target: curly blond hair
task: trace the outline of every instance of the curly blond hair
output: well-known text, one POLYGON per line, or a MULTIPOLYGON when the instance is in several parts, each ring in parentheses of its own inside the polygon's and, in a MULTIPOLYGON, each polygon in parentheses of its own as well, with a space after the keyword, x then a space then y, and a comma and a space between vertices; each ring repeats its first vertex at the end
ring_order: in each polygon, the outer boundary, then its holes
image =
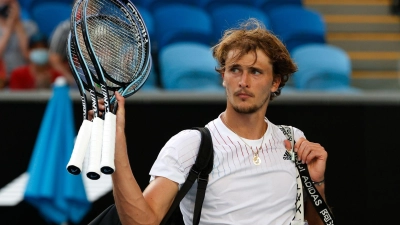
POLYGON ((225 69, 227 56, 229 51, 234 49, 239 51, 235 58, 239 58, 250 52, 256 52, 258 49, 264 52, 269 58, 272 64, 274 78, 280 77, 281 82, 277 91, 272 93, 270 98, 271 100, 275 97, 281 95, 281 90, 285 85, 291 75, 297 71, 297 67, 291 58, 289 52, 281 41, 271 32, 267 30, 263 24, 254 18, 251 18, 241 23, 239 27, 226 30, 223 36, 217 44, 212 47, 213 56, 218 62, 218 66, 215 70, 221 74, 225 69))

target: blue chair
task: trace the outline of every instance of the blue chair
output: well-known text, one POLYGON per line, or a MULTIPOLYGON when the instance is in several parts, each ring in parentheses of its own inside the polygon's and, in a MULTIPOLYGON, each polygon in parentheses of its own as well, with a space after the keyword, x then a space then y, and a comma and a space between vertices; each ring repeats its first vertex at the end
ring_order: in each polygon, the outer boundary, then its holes
POLYGON ((303 1, 301 0, 251 0, 254 2, 254 6, 255 6, 260 9, 267 13, 271 10, 278 7, 283 6, 293 5, 302 7, 303 5, 303 1))
POLYGON ((338 47, 326 44, 309 44, 296 48, 293 52, 292 57, 298 67, 298 71, 293 76, 294 82, 297 89, 302 90, 322 91, 333 92, 350 92, 355 93, 359 90, 350 86, 351 76, 352 71, 350 58, 345 51, 338 47))
POLYGON ((159 8, 154 11, 153 16, 155 23, 155 37, 152 42, 158 50, 161 50, 163 46, 176 42, 187 41, 191 41, 201 43, 208 45, 211 43, 212 29, 211 19, 208 13, 198 7, 181 4, 171 4, 159 8))
POLYGON ((304 44, 315 43, 326 43, 326 27, 325 22, 322 15, 316 11, 299 6, 282 6, 271 10, 268 15, 271 23, 272 30, 280 39, 286 46, 290 52, 296 47, 304 44))
POLYGON ((161 7, 172 4, 182 4, 195 6, 199 6, 199 0, 142 0, 143 4, 143 6, 147 8, 148 10, 152 12, 160 7, 161 7))
POLYGON ((256 0, 198 0, 198 4, 207 11, 210 12, 214 10, 215 8, 230 4, 237 4, 250 6, 254 6, 254 1, 256 0))
POLYGON ((159 55, 160 77, 162 87, 167 90, 185 90, 208 91, 223 91, 221 76, 214 70, 217 65, 216 61, 212 56, 212 52, 209 46, 202 44, 191 42, 181 42, 179 43, 175 43, 165 46, 161 51, 159 55))
POLYGON ((250 18, 254 18, 258 20, 264 24, 266 28, 269 28, 270 26, 269 18, 260 10, 252 6, 235 4, 227 4, 222 6, 213 8, 210 13, 212 21, 213 27, 213 42, 216 43, 222 37, 225 30, 229 28, 236 27, 242 22, 250 18))
POLYGON ((31 10, 31 8, 37 5, 45 3, 61 3, 68 4, 72 6, 74 4, 74 0, 20 0, 21 7, 25 7, 27 10, 31 10))
POLYGON ((31 17, 36 23, 38 26, 39 30, 43 33, 48 37, 50 37, 53 31, 59 23, 67 19, 69 19, 72 11, 72 5, 70 4, 55 2, 47 2, 38 4, 32 6, 30 11, 31 17))

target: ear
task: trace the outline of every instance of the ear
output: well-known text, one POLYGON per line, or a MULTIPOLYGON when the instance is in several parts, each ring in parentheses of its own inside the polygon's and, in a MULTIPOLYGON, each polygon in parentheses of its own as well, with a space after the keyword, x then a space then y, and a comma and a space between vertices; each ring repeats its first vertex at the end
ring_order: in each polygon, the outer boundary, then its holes
POLYGON ((223 79, 222 86, 225 87, 226 87, 226 84, 224 78, 224 72, 222 72, 221 75, 222 81, 223 79))
POLYGON ((271 92, 273 92, 277 91, 281 82, 281 77, 278 75, 276 75, 273 80, 271 90, 271 92))

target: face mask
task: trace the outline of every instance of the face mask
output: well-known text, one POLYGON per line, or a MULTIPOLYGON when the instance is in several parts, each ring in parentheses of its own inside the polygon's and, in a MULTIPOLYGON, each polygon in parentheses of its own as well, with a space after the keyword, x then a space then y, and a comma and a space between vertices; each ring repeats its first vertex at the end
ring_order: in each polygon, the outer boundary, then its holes
POLYGON ((48 60, 48 50, 46 49, 35 49, 30 52, 30 60, 34 63, 39 65, 43 65, 47 64, 48 60))

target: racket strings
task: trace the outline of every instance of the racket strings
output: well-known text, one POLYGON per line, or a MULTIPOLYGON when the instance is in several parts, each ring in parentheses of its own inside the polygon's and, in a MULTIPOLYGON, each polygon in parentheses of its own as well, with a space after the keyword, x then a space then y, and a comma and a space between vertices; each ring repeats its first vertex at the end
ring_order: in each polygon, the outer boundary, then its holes
POLYGON ((108 76, 117 81, 123 83, 129 83, 136 79, 137 76, 140 76, 140 71, 144 68, 146 53, 142 38, 138 29, 134 21, 129 21, 117 6, 117 1, 98 1, 94 0, 88 2, 86 15, 89 35, 92 41, 94 50, 101 64, 108 76))
POLYGON ((139 60, 141 54, 140 50, 130 43, 135 43, 131 33, 123 32, 124 28, 120 28, 118 24, 114 23, 114 21, 106 19, 102 19, 90 19, 89 25, 96 29, 89 29, 90 36, 93 43, 93 47, 101 64, 107 73, 116 80, 123 83, 129 83, 132 79, 132 74, 137 74, 141 63, 139 60))
MULTIPOLYGON (((78 6, 77 13, 75 20, 76 32, 76 36, 78 40, 80 46, 81 54, 85 61, 91 73, 93 81, 95 82, 94 88, 97 90, 95 91, 101 93, 102 91, 99 84, 99 78, 89 54, 84 40, 82 29, 82 20, 81 22, 82 17, 83 7, 84 5, 82 1, 81 4, 78 6)), ((120 87, 116 84, 110 81, 106 80, 106 85, 109 87, 113 88, 117 88, 120 87)))

